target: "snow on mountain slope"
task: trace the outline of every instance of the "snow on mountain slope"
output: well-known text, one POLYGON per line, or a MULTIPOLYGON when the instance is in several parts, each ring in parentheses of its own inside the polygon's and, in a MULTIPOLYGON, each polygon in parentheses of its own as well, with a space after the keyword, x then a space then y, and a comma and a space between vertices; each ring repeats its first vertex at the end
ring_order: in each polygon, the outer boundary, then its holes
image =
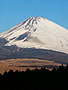
POLYGON ((19 47, 24 48, 36 48, 45 49, 58 51, 66 53, 68 53, 68 30, 67 30, 64 28, 49 20, 45 18, 41 17, 32 17, 19 24, 15 26, 9 30, 0 34, 0 38, 5 38, 7 42, 5 45, 5 46, 9 46, 16 45, 19 47))

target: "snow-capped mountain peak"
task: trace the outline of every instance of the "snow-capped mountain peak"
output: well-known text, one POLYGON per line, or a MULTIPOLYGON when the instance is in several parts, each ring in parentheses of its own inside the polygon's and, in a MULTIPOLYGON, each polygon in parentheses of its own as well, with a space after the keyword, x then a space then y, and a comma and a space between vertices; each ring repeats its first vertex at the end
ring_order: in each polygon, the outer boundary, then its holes
POLYGON ((26 19, 26 20, 10 29, 0 35, 1 38, 5 38, 7 40, 7 44, 6 42, 5 46, 9 46, 16 45, 19 47, 24 48, 36 48, 45 49, 58 51, 68 53, 68 30, 67 30, 64 28, 49 20, 45 18, 41 17, 33 17, 26 19))

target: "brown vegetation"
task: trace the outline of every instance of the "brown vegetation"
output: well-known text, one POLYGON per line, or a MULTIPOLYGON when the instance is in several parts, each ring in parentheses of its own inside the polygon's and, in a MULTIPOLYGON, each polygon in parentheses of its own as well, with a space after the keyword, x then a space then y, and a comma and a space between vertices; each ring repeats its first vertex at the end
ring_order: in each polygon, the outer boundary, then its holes
POLYGON ((5 71, 9 71, 11 69, 15 71, 16 70, 22 71, 27 69, 28 68, 33 69, 37 66, 39 68, 43 66, 48 66, 49 65, 56 66, 60 66, 62 64, 58 63, 57 63, 53 61, 44 60, 36 59, 9 59, 7 60, 1 60, 0 63, 0 73, 4 73, 5 71))

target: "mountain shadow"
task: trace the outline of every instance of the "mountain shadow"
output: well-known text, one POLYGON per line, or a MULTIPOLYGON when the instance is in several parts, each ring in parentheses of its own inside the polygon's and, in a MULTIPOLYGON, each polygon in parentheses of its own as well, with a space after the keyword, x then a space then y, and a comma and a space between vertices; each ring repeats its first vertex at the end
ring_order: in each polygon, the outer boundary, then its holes
POLYGON ((9 42, 4 38, 1 38, 0 36, 0 46, 3 46, 7 43, 9 42))

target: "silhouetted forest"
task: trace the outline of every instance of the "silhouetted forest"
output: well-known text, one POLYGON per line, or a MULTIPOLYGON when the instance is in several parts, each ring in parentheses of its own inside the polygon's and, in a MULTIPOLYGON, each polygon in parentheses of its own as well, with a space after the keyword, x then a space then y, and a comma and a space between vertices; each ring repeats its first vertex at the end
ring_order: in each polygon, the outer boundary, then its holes
POLYGON ((3 90, 68 90, 68 64, 65 68, 62 64, 58 69, 54 68, 50 71, 51 70, 46 69, 45 67, 41 67, 41 69, 36 68, 33 70, 31 70, 27 68, 27 70, 25 71, 15 71, 15 72, 12 70, 11 70, 8 72, 4 72, 3 76, 1 73, 0 76, 0 89, 3 90))

